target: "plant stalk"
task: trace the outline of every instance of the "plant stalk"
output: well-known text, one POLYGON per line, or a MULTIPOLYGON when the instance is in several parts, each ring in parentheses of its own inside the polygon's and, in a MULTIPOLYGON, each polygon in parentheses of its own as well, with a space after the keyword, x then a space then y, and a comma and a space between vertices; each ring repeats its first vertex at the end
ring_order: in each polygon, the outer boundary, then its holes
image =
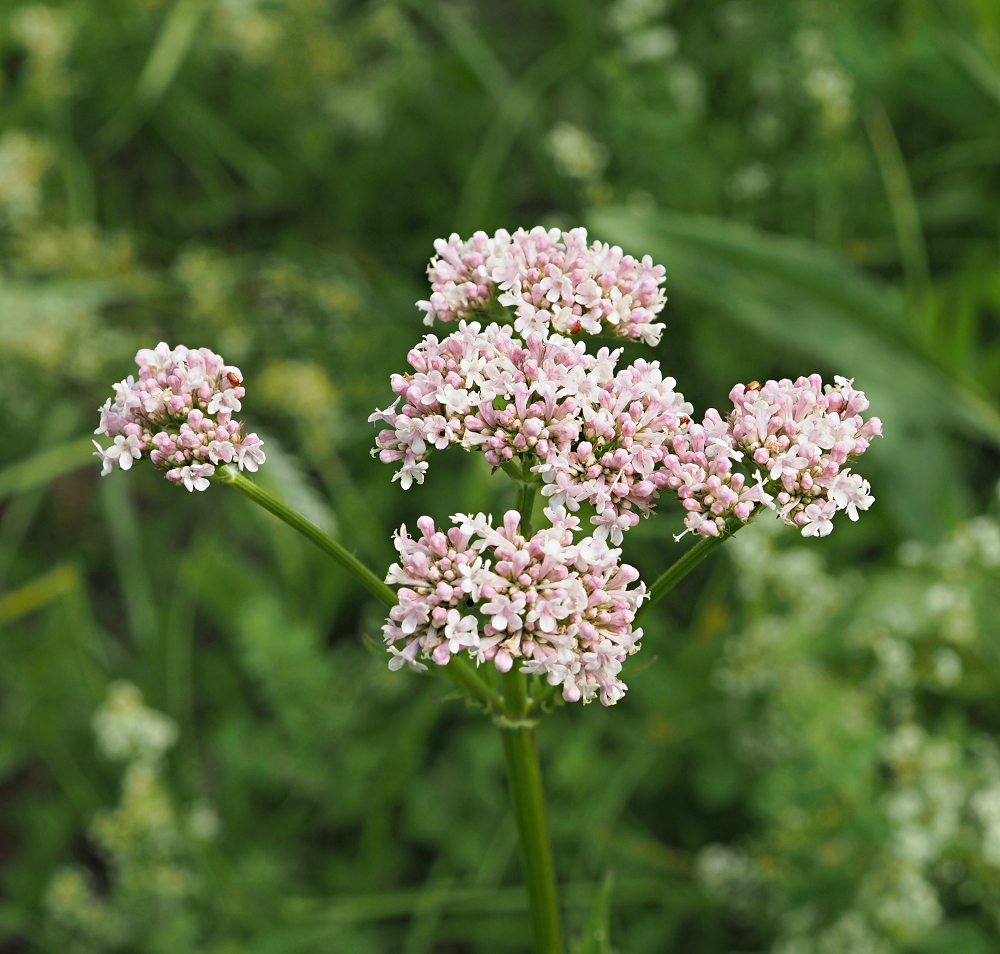
POLYGON ((503 677, 505 715, 509 724, 501 728, 501 732, 509 787, 517 826, 535 944, 535 954, 563 954, 557 887, 541 770, 534 734, 530 727, 515 725, 524 720, 528 708, 525 675, 513 669, 503 677))
MULTIPOLYGON (((373 595, 389 609, 397 603, 397 594, 345 548, 304 517, 233 468, 228 467, 220 470, 222 480, 244 493, 247 497, 299 532, 348 570, 373 595)), ((482 704, 489 711, 500 713, 503 708, 499 695, 466 660, 455 656, 447 666, 434 666, 430 672, 455 684, 482 704)))
POLYGON ((240 473, 234 466, 221 469, 221 479, 242 492, 253 501, 299 532, 355 576, 360 583, 377 599, 391 609, 397 602, 396 593, 342 545, 333 539, 307 519, 240 473))
POLYGON ((537 488, 536 484, 522 481, 518 483, 516 503, 516 509, 522 514, 519 529, 522 536, 530 537, 532 533, 531 517, 537 488))
MULTIPOLYGON (((563 954, 558 893, 541 769, 530 713, 531 705, 527 690, 527 677, 516 665, 502 677, 504 719, 500 725, 509 788, 518 834, 535 944, 535 954, 563 954)), ((532 534, 531 516, 538 484, 518 478, 516 506, 521 515, 520 533, 527 538, 532 534)))
POLYGON ((745 523, 735 518, 727 519, 727 531, 715 537, 703 537, 650 585, 645 601, 636 613, 636 622, 643 616, 650 606, 663 597, 712 552, 724 543, 742 527, 748 525, 755 517, 761 508, 756 508, 745 523))

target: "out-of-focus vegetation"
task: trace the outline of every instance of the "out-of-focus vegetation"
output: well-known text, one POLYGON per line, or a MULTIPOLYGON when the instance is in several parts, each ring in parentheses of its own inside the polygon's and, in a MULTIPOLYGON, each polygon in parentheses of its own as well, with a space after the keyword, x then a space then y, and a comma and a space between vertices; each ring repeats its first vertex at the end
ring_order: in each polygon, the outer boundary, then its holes
MULTIPOLYGON (((512 491, 458 451, 441 458, 426 485, 404 494, 369 454, 369 410, 388 401, 388 377, 423 331, 414 307, 434 238, 454 230, 578 223, 668 267, 667 331, 656 355, 698 407, 722 403, 733 381, 814 371, 856 375, 888 434, 869 456, 876 508, 817 544, 755 524, 648 617, 641 670, 617 709, 559 710, 540 729, 557 854, 572 933, 610 906, 613 944, 621 952, 868 954, 995 951, 1000 940, 1000 529, 993 513, 1000 418, 1000 6, 990 0, 850 2, 486 2, 286 0, 111 0, 42 4, 0 1, 0 866, 0 950, 156 954, 523 951, 530 936, 494 729, 410 673, 390 673, 359 639, 379 629, 379 610, 305 542, 222 487, 188 496, 147 468, 98 480, 87 437, 111 382, 127 375, 135 349, 164 339, 215 348, 247 374, 249 415, 270 450, 260 479, 379 568, 390 562, 392 528, 421 514, 505 507, 512 491)), ((628 534, 625 555, 652 576, 676 556, 676 517, 659 517, 628 534)))

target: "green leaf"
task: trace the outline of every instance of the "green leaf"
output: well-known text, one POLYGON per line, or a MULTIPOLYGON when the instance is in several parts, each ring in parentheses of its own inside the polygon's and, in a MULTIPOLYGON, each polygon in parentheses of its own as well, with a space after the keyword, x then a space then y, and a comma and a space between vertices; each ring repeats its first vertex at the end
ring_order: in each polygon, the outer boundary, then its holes
POLYGON ((70 566, 62 565, 54 568, 44 575, 33 580, 14 591, 0 598, 0 626, 13 621, 44 607, 73 592, 81 585, 77 571, 70 566))
POLYGON ((0 501, 45 485, 58 478, 88 465, 95 465, 93 456, 95 452, 91 437, 75 439, 45 450, 9 466, 0 472, 0 501))
POLYGON ((132 137, 163 97, 182 66, 198 33, 198 28, 209 5, 207 0, 176 0, 166 17, 129 100, 108 122, 98 135, 106 153, 113 153, 132 137))
POLYGON ((610 926, 611 904, 614 882, 614 871, 609 869, 606 873, 598 890, 581 938, 573 947, 573 954, 613 954, 610 939, 610 926))

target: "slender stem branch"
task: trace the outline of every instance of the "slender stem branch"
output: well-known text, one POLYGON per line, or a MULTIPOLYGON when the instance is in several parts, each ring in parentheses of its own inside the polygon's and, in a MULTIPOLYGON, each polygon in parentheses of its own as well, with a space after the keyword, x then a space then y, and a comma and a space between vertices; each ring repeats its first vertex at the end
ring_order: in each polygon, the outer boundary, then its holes
MULTIPOLYGON (((535 943, 535 954, 563 954, 557 887, 540 764, 533 731, 526 727, 506 727, 501 732, 510 791, 517 825, 535 943)), ((524 719, 528 706, 524 676, 515 670, 503 676, 505 714, 511 725, 524 719)))
POLYGON ((727 532, 715 537, 703 537, 663 573, 649 588, 647 598, 636 614, 636 622, 642 617, 651 605, 658 601, 710 554, 740 529, 752 521, 760 508, 756 508, 745 523, 733 518, 727 521, 727 532))
POLYGON ((521 515, 519 531, 524 537, 530 537, 532 533, 531 518, 537 486, 531 483, 521 482, 518 486, 516 506, 521 515))
MULTIPOLYGON (((372 595, 390 608, 397 603, 396 593, 347 550, 308 520, 233 468, 221 468, 221 479, 242 492, 253 501, 276 516, 308 539, 352 573, 372 595)), ((502 711, 502 704, 499 696, 466 660, 456 656, 444 667, 434 666, 433 673, 455 684, 490 710, 498 713, 502 711)))
POLYGON ((485 706, 488 710, 500 713, 504 710, 501 698, 494 689, 479 675, 477 670, 465 659, 458 655, 454 655, 447 665, 442 667, 435 666, 434 670, 443 677, 449 679, 485 706))
POLYGON ((239 490, 249 498, 299 532, 355 576, 362 585, 376 598, 388 607, 394 606, 397 601, 396 593, 374 573, 344 547, 304 517, 239 472, 235 467, 228 466, 219 470, 222 480, 239 490))

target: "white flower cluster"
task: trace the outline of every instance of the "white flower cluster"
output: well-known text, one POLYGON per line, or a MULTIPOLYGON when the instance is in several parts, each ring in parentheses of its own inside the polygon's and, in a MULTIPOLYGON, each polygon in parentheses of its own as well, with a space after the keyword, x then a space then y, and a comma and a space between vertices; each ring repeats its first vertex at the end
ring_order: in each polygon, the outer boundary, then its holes
POLYGON ((519 533, 520 515, 515 511, 506 512, 502 527, 495 528, 488 516, 455 514, 449 531, 438 530, 430 516, 417 520, 422 536, 413 540, 403 526, 394 540, 401 559, 390 568, 385 582, 399 586, 399 600, 382 631, 393 657, 389 667, 396 670, 406 663, 423 670, 419 657, 445 666, 455 654, 466 653, 479 664, 491 661, 500 672, 508 672, 517 660, 521 672, 544 675, 551 686, 561 685, 566 701, 599 699, 605 706, 616 703, 628 688, 619 676, 624 658, 637 651, 642 629, 633 630, 632 622, 645 593, 644 585, 628 589, 639 578, 636 569, 619 562, 620 552, 594 536, 572 542, 580 521, 559 511, 545 511, 552 525, 527 538, 519 533))
POLYGON ((140 690, 131 683, 120 681, 109 686, 106 700, 94 715, 92 723, 99 749, 105 757, 114 761, 139 762, 150 765, 158 764, 167 750, 176 742, 178 732, 176 724, 169 717, 145 706, 140 690))
POLYGON ((665 304, 665 270, 646 255, 641 261, 623 252, 621 248, 596 241, 589 245, 586 228, 577 228, 567 232, 537 226, 529 231, 520 229, 512 234, 501 229, 492 237, 481 231, 465 242, 456 234, 435 241, 436 254, 428 268, 432 291, 430 299, 416 303, 426 313, 425 324, 469 318, 486 310, 493 301, 515 310, 515 329, 522 333, 553 330, 564 333, 604 334, 658 344, 664 325, 654 320, 665 304))

